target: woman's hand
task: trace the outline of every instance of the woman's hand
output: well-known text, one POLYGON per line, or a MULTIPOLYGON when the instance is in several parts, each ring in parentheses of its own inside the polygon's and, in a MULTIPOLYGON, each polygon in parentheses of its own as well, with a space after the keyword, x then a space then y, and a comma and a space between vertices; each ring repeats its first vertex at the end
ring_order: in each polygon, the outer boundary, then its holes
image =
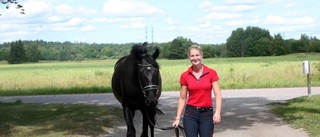
POLYGON ((172 126, 176 128, 179 126, 180 120, 181 119, 177 119, 173 122, 172 126))
POLYGON ((220 113, 215 113, 213 117, 213 123, 216 124, 220 123, 221 122, 221 118, 220 113))

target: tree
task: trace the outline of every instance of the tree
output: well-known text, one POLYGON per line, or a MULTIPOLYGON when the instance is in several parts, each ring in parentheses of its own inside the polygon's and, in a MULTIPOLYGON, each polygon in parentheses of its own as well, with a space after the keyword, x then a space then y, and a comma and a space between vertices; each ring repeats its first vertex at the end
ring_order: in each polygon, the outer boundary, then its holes
MULTIPOLYGON (((11 6, 12 4, 16 6, 17 9, 20 9, 20 14, 25 14, 25 11, 22 5, 17 2, 17 0, 1 0, 1 3, 5 5, 6 5, 6 9, 9 9, 10 8, 10 4, 11 6)), ((2 15, 1 13, 0 16, 2 15)))
POLYGON ((10 48, 8 63, 11 64, 18 64, 26 62, 27 59, 26 56, 25 50, 23 44, 21 40, 14 42, 11 43, 11 50, 10 48))
POLYGON ((244 50, 244 46, 243 42, 244 38, 244 30, 243 28, 239 28, 233 31, 232 32, 231 36, 227 39, 226 45, 227 55, 229 57, 239 57, 243 56, 244 50))
POLYGON ((41 52, 40 51, 38 48, 38 45, 33 44, 28 46, 27 45, 26 51, 27 61, 30 62, 38 62, 40 57, 41 52))
POLYGON ((230 57, 244 57, 253 56, 253 53, 255 53, 254 49, 258 49, 256 48, 255 47, 255 42, 261 39, 262 38, 266 38, 270 40, 272 40, 272 38, 268 30, 265 30, 258 27, 253 27, 249 26, 244 30, 243 28, 239 28, 234 31, 233 30, 231 35, 227 40, 226 46, 227 54, 230 57))
POLYGON ((189 46, 190 46, 194 43, 189 39, 181 37, 177 37, 177 38, 173 40, 168 48, 168 54, 167 58, 170 59, 186 59, 187 57, 187 53, 189 46))
POLYGON ((270 53, 270 46, 272 42, 273 41, 271 41, 267 38, 263 38, 259 39, 259 40, 255 42, 253 49, 254 52, 251 54, 254 56, 268 56, 272 55, 270 53))
POLYGON ((285 54, 290 52, 288 51, 289 49, 285 47, 285 43, 280 34, 276 34, 274 37, 273 43, 270 49, 272 55, 278 56, 281 55, 285 55, 285 54))
POLYGON ((310 51, 316 52, 319 53, 320 51, 320 40, 319 40, 315 38, 315 39, 312 40, 310 44, 310 51))
POLYGON ((203 58, 212 58, 216 56, 217 56, 215 51, 215 47, 211 45, 201 45, 201 49, 202 49, 204 56, 203 54, 203 58))

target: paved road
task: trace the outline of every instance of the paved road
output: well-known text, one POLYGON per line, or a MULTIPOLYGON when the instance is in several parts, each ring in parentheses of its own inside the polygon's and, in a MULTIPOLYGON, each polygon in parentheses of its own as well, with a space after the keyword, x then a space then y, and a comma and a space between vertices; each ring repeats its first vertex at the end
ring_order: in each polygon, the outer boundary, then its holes
MULTIPOLYGON (((265 104, 272 102, 284 102, 288 99, 308 95, 306 86, 302 88, 285 88, 263 89, 253 89, 231 90, 222 90, 223 99, 222 114, 222 123, 221 123, 215 127, 215 137, 294 137, 309 137, 302 129, 294 129, 270 112, 272 107, 272 106, 265 104)), ((55 103, 77 103, 101 105, 110 105, 118 107, 121 107, 112 94, 83 94, 79 95, 61 95, 39 96, 6 97, 0 97, 0 102, 10 102, 19 99, 26 103, 42 103, 46 104, 55 103)), ((163 116, 157 116, 159 126, 165 127, 170 126, 174 118, 177 104, 178 92, 164 92, 159 100, 159 106, 166 114, 163 116)), ((125 137, 126 127, 124 121, 119 121, 114 127, 111 134, 100 136, 113 137, 125 137)), ((174 137, 174 131, 172 130, 168 131, 156 130, 155 133, 156 137, 174 137)), ((137 130, 137 136, 140 136, 141 130, 141 115, 138 111, 134 120, 137 130)), ((311 87, 311 95, 320 94, 320 87, 311 87)))

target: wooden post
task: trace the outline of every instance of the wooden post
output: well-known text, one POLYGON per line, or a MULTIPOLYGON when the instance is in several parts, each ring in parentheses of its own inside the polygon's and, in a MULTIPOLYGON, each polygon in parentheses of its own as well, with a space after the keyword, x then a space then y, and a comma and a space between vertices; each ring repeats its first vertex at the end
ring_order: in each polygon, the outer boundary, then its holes
POLYGON ((307 83, 308 87, 308 97, 311 97, 311 87, 310 74, 307 74, 307 81, 308 85, 307 83))
POLYGON ((303 62, 303 73, 307 75, 307 79, 308 93, 308 97, 311 97, 311 85, 310 70, 310 64, 308 60, 304 61, 303 62))

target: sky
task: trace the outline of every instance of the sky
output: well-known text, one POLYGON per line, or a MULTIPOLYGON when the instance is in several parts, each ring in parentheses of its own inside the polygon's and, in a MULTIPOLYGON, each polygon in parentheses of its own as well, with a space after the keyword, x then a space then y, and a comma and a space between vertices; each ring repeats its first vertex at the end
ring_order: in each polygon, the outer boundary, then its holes
POLYGON ((1 3, 0 8, 0 43, 21 40, 42 40, 46 41, 100 43, 140 43, 145 41, 162 43, 163 42, 169 42, 178 37, 188 38, 194 42, 201 44, 217 44, 226 43, 227 38, 231 36, 232 31, 241 28, 245 29, 249 26, 255 26, 269 31, 272 37, 276 34, 281 34, 284 39, 299 39, 302 33, 303 34, 320 38, 320 2, 317 0, 17 0, 24 6, 25 14, 20 14, 20 11, 12 6, 8 9, 1 3))

